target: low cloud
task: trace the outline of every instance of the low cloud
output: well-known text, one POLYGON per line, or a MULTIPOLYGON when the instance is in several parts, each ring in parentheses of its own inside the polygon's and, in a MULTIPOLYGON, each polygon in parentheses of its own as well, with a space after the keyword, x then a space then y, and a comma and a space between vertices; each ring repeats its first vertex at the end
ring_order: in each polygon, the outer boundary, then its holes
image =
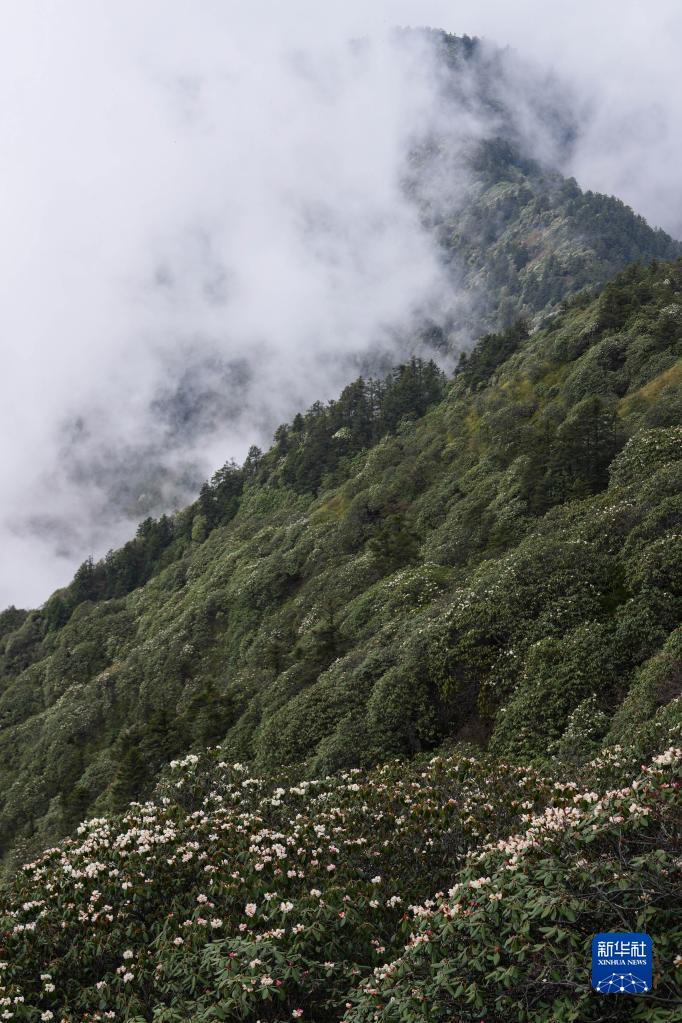
POLYGON ((575 0, 570 4, 550 4, 543 0, 445 0, 423 0, 418 6, 408 0, 380 4, 382 15, 435 25, 451 32, 482 36, 501 47, 511 46, 518 54, 553 73, 570 100, 580 128, 564 172, 575 175, 581 187, 619 196, 652 224, 682 238, 682 205, 678 169, 682 160, 682 106, 679 99, 679 46, 682 35, 682 8, 676 0, 654 0, 646 5, 639 0, 575 0))
MULTIPOLYGON (((554 10, 521 2, 516 22, 502 4, 387 3, 338 5, 213 2, 190 5, 177 0, 99 5, 73 0, 67 5, 22 4, 4 11, 0 25, 0 121, 2 125, 0 223, 4 243, 0 279, 3 370, 0 380, 0 606, 40 604, 91 551, 97 556, 128 538, 135 523, 150 510, 171 509, 192 498, 200 481, 231 456, 242 458, 251 443, 267 443, 274 426, 313 401, 330 397, 378 352, 394 358, 423 316, 445 323, 469 297, 460 293, 403 190, 406 152, 428 127, 445 130, 454 148, 447 175, 433 182, 439 201, 458 202, 466 195, 466 171, 457 157, 459 139, 493 130, 494 116, 473 104, 445 107, 428 40, 390 32, 396 24, 432 24, 457 32, 480 33, 547 63, 545 70, 532 68, 513 53, 502 58, 504 100, 513 104, 518 129, 534 153, 575 173, 583 185, 618 192, 662 225, 676 229, 663 197, 676 195, 672 174, 643 165, 642 149, 668 140, 670 160, 677 144, 666 102, 652 121, 650 89, 637 98, 632 84, 619 101, 616 46, 600 77, 597 39, 585 41, 554 10), (617 167, 614 142, 636 106, 638 122, 624 144, 625 162, 617 167), (568 156, 561 142, 574 113, 580 117, 577 143, 568 156), (557 31, 536 31, 538 10, 557 31), (545 111, 566 110, 568 123, 545 111), (567 94, 553 71, 568 77, 567 94)), ((616 26, 615 36, 635 47, 637 42, 616 26)))
POLYGON ((3 316, 8 355, 2 380, 2 576, 0 604, 41 602, 91 550, 97 555, 123 540, 143 514, 189 501, 201 480, 231 456, 242 457, 252 442, 267 442, 275 426, 302 406, 332 396, 371 352, 395 352, 396 340, 425 308, 436 310, 448 294, 437 254, 401 190, 400 169, 412 135, 433 103, 433 84, 424 69, 429 57, 417 40, 349 44, 348 34, 299 46, 295 32, 256 32, 252 23, 236 26, 212 5, 188 18, 184 5, 122 6, 112 17, 78 2, 58 14, 51 8, 17 15, 5 38, 5 110, 3 316))

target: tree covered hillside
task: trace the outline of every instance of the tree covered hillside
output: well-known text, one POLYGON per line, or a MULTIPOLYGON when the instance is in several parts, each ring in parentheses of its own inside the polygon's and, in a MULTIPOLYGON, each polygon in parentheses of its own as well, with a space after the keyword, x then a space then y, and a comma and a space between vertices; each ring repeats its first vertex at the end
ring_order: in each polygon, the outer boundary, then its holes
POLYGON ((295 763, 303 777, 372 764, 388 756, 432 750, 446 739, 489 745, 491 753, 529 764, 550 755, 568 763, 590 757, 603 741, 617 741, 680 694, 680 535, 682 262, 627 269, 597 297, 578 296, 545 328, 529 336, 522 324, 483 339, 448 382, 434 366, 414 361, 383 382, 358 380, 332 404, 315 406, 279 431, 269 452, 252 451, 243 467, 228 465, 204 488, 198 502, 174 517, 143 523, 135 540, 97 565, 87 561, 71 585, 34 612, 6 611, 0 620, 0 825, 5 863, 11 867, 64 835, 86 816, 119 809, 147 795, 170 758, 220 742, 226 759, 248 762, 260 773, 295 763))
MULTIPOLYGON (((319 384, 306 383, 307 372, 282 384, 275 407, 298 411, 300 402, 328 395, 308 390, 337 379, 340 387, 359 372, 380 377, 396 361, 408 361, 412 354, 450 364, 454 354, 486 332, 506 329, 522 318, 535 328, 554 313, 566 297, 605 283, 631 262, 680 258, 682 246, 663 231, 651 227, 618 198, 582 191, 574 180, 565 178, 577 129, 576 113, 561 84, 520 63, 521 59, 484 41, 442 33, 407 29, 402 32, 408 60, 397 62, 415 76, 415 94, 425 95, 422 119, 405 112, 405 132, 386 185, 398 193, 393 213, 377 207, 375 225, 382 234, 384 218, 406 217, 421 240, 438 288, 415 291, 408 322, 388 307, 377 322, 363 316, 355 342, 338 342, 324 316, 320 330, 325 369, 319 384)), ((57 429, 63 449, 62 473, 70 480, 87 480, 98 537, 120 536, 123 523, 133 532, 139 517, 162 516, 158 523, 145 522, 135 564, 128 557, 109 567, 119 577, 105 592, 119 596, 146 579, 173 536, 172 525, 161 513, 191 500, 201 485, 204 450, 216 451, 216 437, 243 436, 253 420, 274 431, 273 402, 260 393, 262 375, 249 338, 232 326, 227 306, 216 330, 226 340, 208 349, 186 335, 182 357, 162 363, 140 411, 152 428, 131 430, 124 440, 105 439, 95 410, 67 414, 57 429)), ((320 188, 320 202, 303 203, 301 251, 319 254, 323 265, 331 252, 355 237, 354 269, 368 265, 356 232, 347 237, 343 199, 320 188)), ((78 549, 81 517, 65 513, 39 515, 20 528, 42 530, 60 552, 78 549)), ((215 280, 240 270, 218 262, 201 287, 210 299, 215 280)), ((360 77, 366 41, 349 44, 360 77)), ((354 285, 343 299, 351 308, 364 306, 354 285)), ((93 590, 88 567, 82 572, 82 593, 93 590)), ((159 297, 166 289, 167 268, 159 267, 159 297)), ((427 269, 416 251, 415 281, 427 269)), ((302 324, 291 336, 308 332, 304 306, 302 324)), ((231 472, 223 489, 233 491, 236 482, 231 472)), ((329 280, 337 279, 332 263, 329 280)))
POLYGON ((423 215, 434 229, 446 261, 451 264, 455 281, 463 283, 468 293, 476 297, 470 310, 469 321, 474 328, 484 325, 494 328, 509 326, 519 316, 539 322, 565 298, 585 288, 604 284, 626 265, 637 260, 670 259, 680 255, 680 245, 660 230, 654 230, 619 199, 581 190, 573 178, 567 179, 523 155, 523 151, 501 139, 483 142, 471 155, 474 175, 464 208, 434 209, 424 202, 423 215))
POLYGON ((680 257, 682 246, 661 230, 653 229, 618 198, 581 190, 575 180, 563 176, 578 131, 574 112, 556 80, 538 78, 536 71, 518 66, 514 54, 481 40, 435 32, 426 34, 433 49, 440 83, 441 114, 413 147, 405 177, 406 188, 416 203, 424 224, 434 233, 454 284, 467 298, 453 315, 453 328, 468 327, 474 335, 510 326, 519 317, 539 322, 564 299, 586 287, 602 286, 630 262, 680 257))

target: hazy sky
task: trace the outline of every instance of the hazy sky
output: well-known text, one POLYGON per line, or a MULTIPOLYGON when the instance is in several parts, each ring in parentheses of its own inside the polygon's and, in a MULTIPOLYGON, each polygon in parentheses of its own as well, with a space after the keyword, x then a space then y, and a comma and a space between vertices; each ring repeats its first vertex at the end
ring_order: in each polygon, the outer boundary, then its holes
POLYGON ((0 339, 0 606, 40 604, 90 552, 98 556, 131 535, 148 464, 162 467, 155 486, 168 507, 192 493, 175 482, 193 467, 202 476, 266 438, 273 425, 314 400, 336 394, 351 358, 390 342, 391 328, 408 323, 415 310, 449 301, 435 252, 399 190, 398 172, 406 145, 434 98, 419 46, 400 52, 380 40, 364 58, 349 58, 348 38, 381 35, 393 25, 429 25, 506 44, 565 78, 580 117, 581 136, 569 168, 582 186, 617 194, 653 222, 682 237, 680 109, 676 68, 682 33, 682 7, 674 2, 468 2, 223 2, 179 0, 9 1, 0 8, 0 339))

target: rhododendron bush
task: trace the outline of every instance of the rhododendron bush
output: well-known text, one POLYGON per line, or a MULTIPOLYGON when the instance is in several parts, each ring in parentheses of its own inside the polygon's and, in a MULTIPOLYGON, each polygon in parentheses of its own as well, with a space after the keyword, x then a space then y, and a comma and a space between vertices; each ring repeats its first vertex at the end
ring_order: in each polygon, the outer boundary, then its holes
POLYGON ((635 752, 612 747, 568 779, 558 765, 540 772, 461 750, 303 782, 285 774, 275 780, 252 777, 245 765, 224 763, 219 749, 172 762, 152 801, 132 805, 126 815, 85 821, 75 837, 26 865, 5 890, 0 907, 0 1020, 148 1020, 165 1021, 254 1020, 373 1021, 677 1019, 679 958, 680 810, 681 750, 673 744, 640 766, 635 752), (608 929, 646 930, 654 937, 656 982, 652 995, 635 1002, 589 994, 589 946, 594 932, 608 929))

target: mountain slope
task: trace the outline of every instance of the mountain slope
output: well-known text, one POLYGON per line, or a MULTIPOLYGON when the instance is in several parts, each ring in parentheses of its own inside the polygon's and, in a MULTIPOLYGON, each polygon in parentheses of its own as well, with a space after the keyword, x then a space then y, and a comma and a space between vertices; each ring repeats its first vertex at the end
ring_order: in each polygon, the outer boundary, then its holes
POLYGON ((467 301, 455 312, 452 326, 478 337, 485 329, 503 329, 521 316, 537 323, 564 299, 586 287, 602 286, 629 262, 679 258, 682 247, 661 230, 655 230, 617 198, 582 191, 574 179, 563 177, 579 128, 576 114, 560 83, 523 64, 515 54, 479 40, 433 32, 430 39, 439 76, 440 114, 411 151, 405 186, 417 204, 424 224, 434 233, 457 288, 463 288, 467 301))
POLYGON ((438 218, 434 226, 446 258, 454 259, 455 270, 463 266, 463 281, 469 293, 481 297, 475 307, 474 325, 497 329, 508 325, 520 316, 538 322, 564 299, 586 287, 603 285, 628 263, 655 258, 669 259, 680 255, 680 246, 662 231, 654 231, 618 199, 580 190, 576 182, 520 157, 517 150, 497 141, 483 144, 473 160, 478 172, 463 212, 451 211, 438 218))
MULTIPOLYGON (((136 285, 149 294, 160 336, 149 347, 145 375, 124 385, 125 396, 93 379, 92 400, 62 401, 45 451, 54 449, 51 466, 38 454, 29 460, 56 480, 48 485, 64 492, 48 506, 22 495, 8 528, 48 545, 52 559, 79 558, 133 532, 140 517, 160 514, 192 500, 224 438, 269 437, 281 419, 316 398, 329 396, 360 372, 377 375, 415 353, 447 365, 485 331, 505 328, 522 316, 535 326, 580 288, 602 285, 630 261, 680 257, 680 244, 652 229, 617 199, 582 192, 562 175, 569 163, 578 121, 564 90, 510 54, 480 41, 437 33, 407 32, 405 60, 394 54, 390 61, 396 75, 415 75, 415 95, 424 96, 424 116, 415 123, 410 103, 394 120, 402 125, 390 164, 370 168, 372 148, 347 139, 311 138, 293 193, 274 165, 263 205, 274 212, 264 236, 256 226, 254 244, 281 249, 306 298, 264 318, 256 297, 251 313, 242 310, 239 285, 215 302, 215 281, 248 279, 245 290, 277 305, 283 293, 279 273, 270 282, 260 277, 261 258, 240 265, 241 256, 221 234, 234 189, 225 178, 225 210, 216 194, 216 216, 194 240, 159 253, 159 266, 150 265, 136 285), (351 190, 317 179, 317 169, 336 159, 337 143, 353 170, 351 190), (307 371, 288 370, 291 350, 306 351, 307 371), (193 311, 175 322, 174 302, 188 300, 193 311), (378 174, 382 179, 378 194, 370 187, 365 203, 363 182, 378 174), (390 225, 409 224, 406 242, 390 225), (360 206, 350 197, 357 188, 360 206), (406 296, 401 280, 411 282, 406 296)), ((349 46, 348 59, 362 80, 362 45, 349 46)), ((364 107, 373 100, 357 90, 355 102, 364 107)), ((252 217, 244 211, 248 239, 252 217)), ((36 495, 45 485, 35 476, 36 495)))
POLYGON ((604 736, 618 737, 632 722, 645 721, 679 693, 680 545, 682 263, 630 268, 596 298, 578 296, 546 328, 529 337, 522 327, 484 338, 447 386, 436 369, 414 361, 385 385, 359 381, 328 407, 318 405, 280 431, 269 453, 252 452, 243 469, 227 466, 177 520, 144 524, 135 542, 100 565, 86 564, 73 585, 35 612, 4 612, 0 634, 2 665, 0 708, 0 832, 8 865, 67 833, 85 814, 123 806, 147 792, 172 755, 221 740, 227 758, 252 761, 258 771, 296 762, 309 775, 435 747, 446 738, 488 743, 496 753, 526 761, 552 754, 567 760, 590 756, 604 736))

